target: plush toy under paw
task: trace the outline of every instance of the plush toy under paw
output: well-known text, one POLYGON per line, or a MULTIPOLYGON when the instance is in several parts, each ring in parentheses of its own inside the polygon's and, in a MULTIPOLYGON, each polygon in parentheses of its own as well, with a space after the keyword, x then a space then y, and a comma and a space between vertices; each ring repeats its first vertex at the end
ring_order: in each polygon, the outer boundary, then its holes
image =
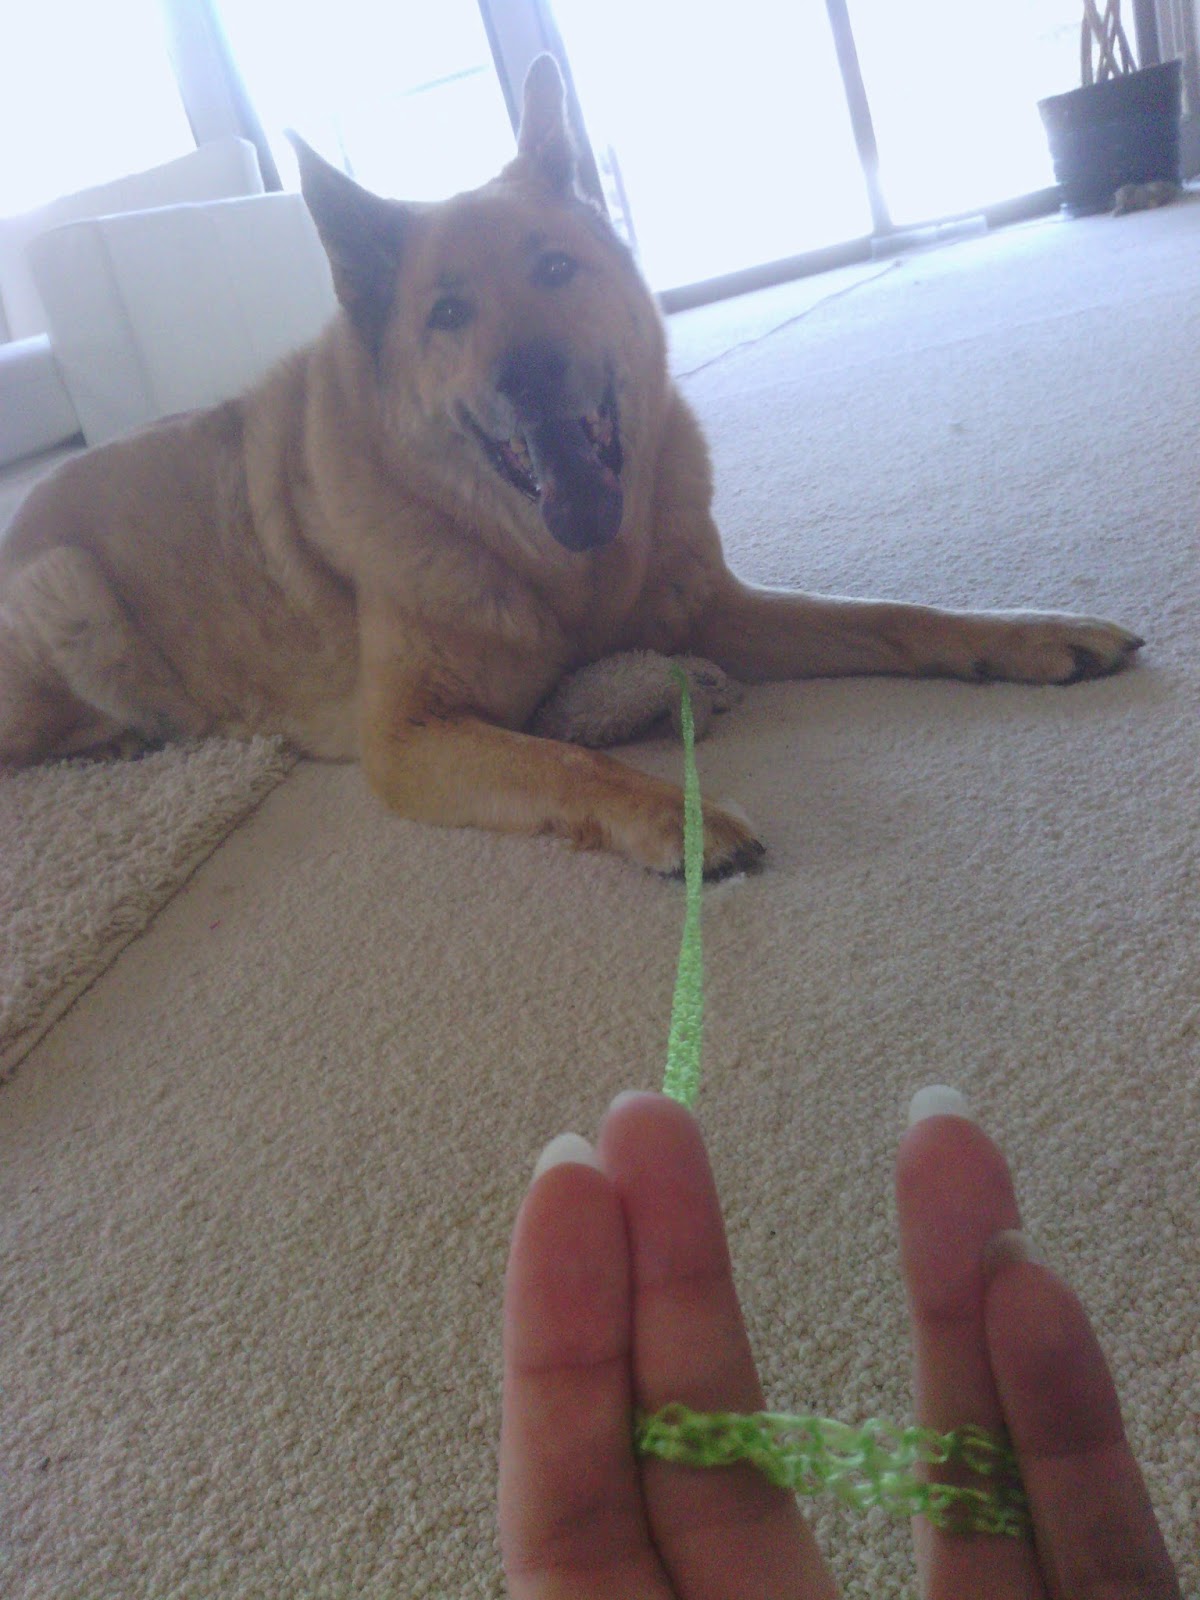
POLYGON ((1148 183, 1129 183, 1121 186, 1114 195, 1113 215, 1121 215, 1136 211, 1155 208, 1170 203, 1178 198, 1183 193, 1179 184, 1165 180, 1156 180, 1148 183))
POLYGON ((677 735, 681 734, 681 692, 671 667, 676 663, 685 671, 690 689, 696 738, 703 738, 713 714, 723 712, 739 703, 743 688, 712 662, 686 655, 672 658, 651 651, 631 651, 607 657, 586 666, 564 679, 535 715, 529 729, 534 734, 596 748, 627 742, 645 734, 668 718, 677 735))

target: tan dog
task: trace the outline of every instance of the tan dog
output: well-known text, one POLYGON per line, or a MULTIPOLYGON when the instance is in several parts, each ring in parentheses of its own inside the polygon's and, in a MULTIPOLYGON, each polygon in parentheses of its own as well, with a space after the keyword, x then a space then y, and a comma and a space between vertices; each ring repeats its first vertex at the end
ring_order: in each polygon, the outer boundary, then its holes
MULTIPOLYGON (((578 195, 559 72, 547 56, 530 71, 517 156, 491 184, 435 205, 378 200, 302 148, 302 187, 331 262, 341 311, 324 334, 239 400, 158 425, 72 461, 28 497, 0 551, 0 761, 15 766, 139 739, 277 732, 314 757, 360 760, 379 795, 402 815, 442 824, 559 835, 670 872, 681 863, 680 792, 601 754, 520 732, 565 672, 622 648, 707 656, 743 681, 880 672, 1065 683, 1119 669, 1142 641, 1109 622, 1044 613, 964 613, 750 589, 728 572, 711 516, 709 459, 695 419, 669 379, 656 302, 603 217, 578 195)), ((706 807, 706 868, 714 873, 752 864, 762 849, 742 819, 706 807)))

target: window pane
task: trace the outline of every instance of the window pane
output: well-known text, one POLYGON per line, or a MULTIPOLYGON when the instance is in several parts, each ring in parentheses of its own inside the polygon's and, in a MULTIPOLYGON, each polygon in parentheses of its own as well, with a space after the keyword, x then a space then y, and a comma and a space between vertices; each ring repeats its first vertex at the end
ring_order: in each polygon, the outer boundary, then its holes
POLYGON ((662 290, 870 233, 870 215, 823 0, 739 0, 737 5, 697 7, 675 0, 553 0, 596 157, 628 204, 641 263, 652 284, 662 290))
POLYGON ((380 6, 377 0, 346 0, 297 8, 294 0, 222 0, 222 14, 231 48, 283 171, 296 170, 282 130, 293 127, 332 161, 343 160, 358 181, 379 192, 406 199, 436 199, 487 180, 514 152, 514 138, 476 0, 438 0, 438 4, 380 6))
POLYGON ((6 73, 0 104, 0 215, 32 208, 58 196, 169 160, 195 148, 168 56, 157 0, 33 0, 4 10, 3 36, 6 73))
POLYGON ((1080 0, 1011 0, 999 7, 954 0, 849 0, 850 15, 878 139, 881 183, 895 222, 909 224, 963 212, 1054 184, 1054 178, 1037 104, 1039 98, 1075 87, 1079 77, 1080 0))

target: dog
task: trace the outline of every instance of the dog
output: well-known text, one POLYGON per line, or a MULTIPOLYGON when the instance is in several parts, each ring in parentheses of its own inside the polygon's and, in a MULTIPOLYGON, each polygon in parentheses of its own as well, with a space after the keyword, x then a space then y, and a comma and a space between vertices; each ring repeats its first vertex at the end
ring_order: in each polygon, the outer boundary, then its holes
MULTIPOLYGON (((130 743, 273 733, 312 757, 360 761, 370 785, 399 815, 432 823, 566 837, 577 846, 612 850, 661 873, 681 869, 682 793, 607 756, 525 731, 563 675, 622 649, 701 655, 744 682, 851 674, 935 675, 1064 684, 1119 670, 1143 641, 1106 620, 1036 612, 965 612, 752 588, 729 571, 712 517, 710 460, 697 421, 669 377, 663 320, 629 253, 597 206, 580 194, 559 69, 546 55, 528 73, 516 155, 489 184, 438 203, 408 204, 372 196, 297 140, 302 191, 329 259, 339 309, 325 332, 239 399, 162 422, 70 461, 29 494, 0 549, 0 764, 11 768, 130 743)), ((742 816, 705 804, 705 868, 711 876, 755 866, 764 848, 742 816)))

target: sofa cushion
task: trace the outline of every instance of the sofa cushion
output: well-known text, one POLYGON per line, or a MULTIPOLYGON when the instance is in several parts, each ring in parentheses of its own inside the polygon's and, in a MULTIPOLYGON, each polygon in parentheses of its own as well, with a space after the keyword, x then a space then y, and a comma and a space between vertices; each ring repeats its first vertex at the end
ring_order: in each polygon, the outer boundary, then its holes
POLYGON ((230 137, 210 142, 169 163, 55 200, 42 207, 0 220, 0 294, 9 339, 19 339, 48 331, 46 314, 29 267, 26 250, 33 239, 52 228, 86 218, 188 202, 214 200, 262 193, 263 185, 254 146, 244 139, 230 137))
POLYGON ((48 313, 55 354, 88 443, 96 444, 161 417, 234 397, 261 376, 276 360, 317 335, 336 307, 328 263, 306 206, 298 194, 281 193, 96 218, 44 233, 30 248, 31 265, 48 313))

